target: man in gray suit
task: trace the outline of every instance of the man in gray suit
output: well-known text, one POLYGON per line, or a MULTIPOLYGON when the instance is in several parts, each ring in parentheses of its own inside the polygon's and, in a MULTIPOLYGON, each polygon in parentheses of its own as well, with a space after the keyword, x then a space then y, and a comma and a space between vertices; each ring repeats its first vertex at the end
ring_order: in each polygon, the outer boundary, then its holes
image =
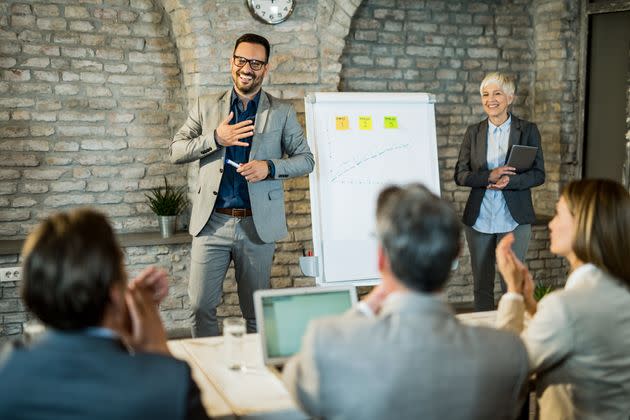
POLYGON ((306 412, 315 417, 346 419, 424 418, 429 419, 506 419, 516 417, 527 375, 528 361, 524 346, 516 335, 488 328, 461 325, 439 294, 448 277, 452 263, 460 251, 460 223, 451 206, 417 183, 403 188, 390 186, 379 195, 377 206, 377 229, 379 237, 378 265, 383 281, 358 306, 342 316, 325 318, 310 323, 304 338, 300 352, 284 368, 284 380, 290 392, 306 412))
POLYGON ((276 241, 286 236, 288 232, 285 218, 283 180, 312 172, 314 161, 293 107, 263 91, 261 87, 268 68, 270 45, 266 39, 256 34, 245 34, 238 39, 230 60, 233 88, 224 93, 199 97, 190 109, 188 119, 175 135, 170 147, 170 156, 173 163, 200 162, 189 232, 193 237, 189 286, 192 314, 192 333, 194 337, 219 335, 216 308, 220 303, 224 278, 230 262, 234 261, 240 307, 247 324, 247 332, 256 332, 253 296, 255 290, 268 288, 276 241))

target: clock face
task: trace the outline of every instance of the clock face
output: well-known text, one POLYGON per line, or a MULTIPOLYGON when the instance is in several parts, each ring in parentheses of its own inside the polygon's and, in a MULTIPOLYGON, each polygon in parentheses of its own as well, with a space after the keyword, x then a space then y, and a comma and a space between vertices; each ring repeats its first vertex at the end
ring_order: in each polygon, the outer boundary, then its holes
POLYGON ((247 3, 252 14, 258 19, 269 24, 277 24, 286 20, 292 13, 294 6, 294 0, 248 0, 247 3))

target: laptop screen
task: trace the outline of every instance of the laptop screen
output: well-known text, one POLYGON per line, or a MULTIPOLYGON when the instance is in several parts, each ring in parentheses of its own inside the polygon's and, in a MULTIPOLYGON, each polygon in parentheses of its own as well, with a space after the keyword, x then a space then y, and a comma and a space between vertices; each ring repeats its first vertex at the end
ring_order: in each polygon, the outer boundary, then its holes
POLYGON ((299 351, 303 335, 310 320, 323 316, 340 314, 351 308, 356 296, 352 294, 350 290, 327 291, 320 288, 318 292, 305 294, 261 296, 264 327, 263 339, 268 359, 286 358, 291 356, 299 351))

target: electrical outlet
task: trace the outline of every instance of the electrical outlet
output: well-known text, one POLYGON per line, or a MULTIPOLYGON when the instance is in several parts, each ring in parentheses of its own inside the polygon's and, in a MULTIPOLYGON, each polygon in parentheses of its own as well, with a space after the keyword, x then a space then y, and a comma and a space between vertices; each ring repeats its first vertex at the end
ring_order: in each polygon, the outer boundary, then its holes
POLYGON ((17 266, 15 267, 10 267, 0 268, 0 281, 10 281, 12 282, 21 280, 21 267, 17 266))

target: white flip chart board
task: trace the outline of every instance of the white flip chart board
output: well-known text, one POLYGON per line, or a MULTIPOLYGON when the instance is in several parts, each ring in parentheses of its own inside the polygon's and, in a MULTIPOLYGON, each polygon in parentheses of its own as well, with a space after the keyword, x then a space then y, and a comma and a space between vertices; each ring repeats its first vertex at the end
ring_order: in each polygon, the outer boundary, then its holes
POLYGON ((307 138, 316 162, 314 171, 309 175, 315 268, 314 273, 318 285, 338 285, 343 283, 359 285, 376 284, 379 280, 377 265, 377 239, 375 233, 375 212, 377 195, 386 186, 394 184, 403 185, 412 182, 421 182, 439 196, 439 176, 433 95, 425 93, 367 93, 342 92, 338 93, 311 93, 305 99, 307 138))

